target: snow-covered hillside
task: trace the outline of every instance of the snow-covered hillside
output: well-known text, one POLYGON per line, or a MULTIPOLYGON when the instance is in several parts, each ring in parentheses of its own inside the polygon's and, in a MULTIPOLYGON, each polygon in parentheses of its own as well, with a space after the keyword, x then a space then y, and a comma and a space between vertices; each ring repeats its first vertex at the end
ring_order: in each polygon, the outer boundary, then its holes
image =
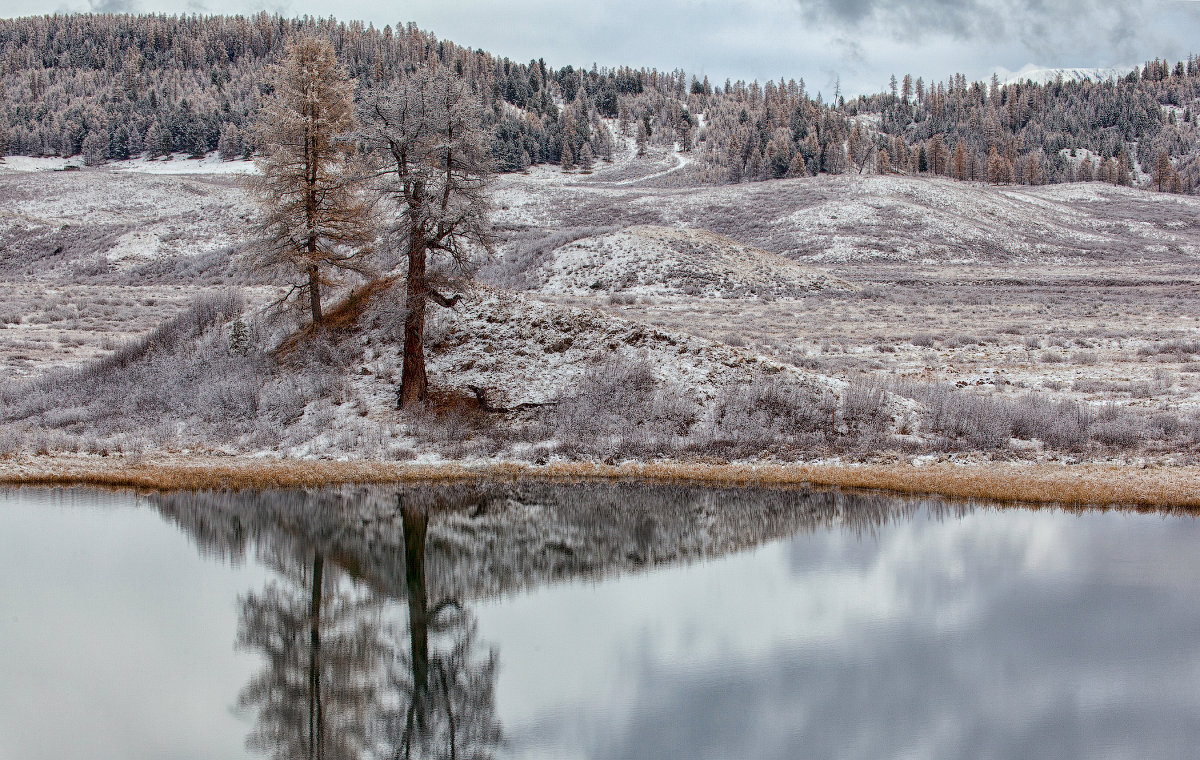
POLYGON ((1119 79, 1127 75, 1134 70, 1135 66, 1087 67, 1046 67, 1033 64, 1029 64, 1014 72, 999 67, 996 72, 1002 84, 1022 84, 1028 81, 1032 81, 1037 84, 1047 84, 1057 81, 1061 77, 1062 81, 1069 82, 1073 81, 1082 82, 1086 81, 1095 82, 1119 79))
MULTIPOLYGON (((471 413, 450 422, 396 417, 401 290, 380 290, 362 318, 296 358, 274 356, 269 346, 296 325, 264 319, 258 309, 281 295, 279 286, 244 266, 245 232, 253 207, 229 163, 154 162, 188 171, 171 176, 119 165, 52 172, 61 165, 0 168, 0 285, 8 295, 0 310, 0 364, 8 379, 10 425, 0 424, 0 444, 93 449, 168 446, 323 457, 463 456, 496 451, 540 458, 557 451, 708 451, 722 435, 742 454, 785 438, 790 452, 809 446, 873 452, 893 436, 912 450, 964 446, 952 415, 1002 422, 986 445, 1036 457, 1046 449, 1035 431, 1008 447, 1002 421, 1028 403, 1048 420, 1072 403, 1106 441, 1142 441, 1159 455, 1200 424, 1200 300, 1192 276, 1200 252, 1200 199, 1092 183, 1035 187, 993 187, 931 178, 844 175, 702 188, 655 187, 654 176, 677 162, 676 152, 658 149, 643 159, 628 156, 583 175, 550 167, 498 178, 493 192, 498 253, 455 310, 434 309, 428 326, 429 372, 442 404, 469 411, 480 388, 492 406, 526 409, 502 437, 471 413), (102 357, 182 310, 193 296, 239 288, 261 353, 247 363, 228 353, 230 323, 211 324, 178 356, 151 346, 122 377, 90 376, 91 390, 66 379, 30 392, 20 381, 102 357), (138 429, 125 430, 96 404, 155 410, 138 429), (785 431, 762 410, 798 415, 785 431), (934 382, 957 385, 959 396, 930 395, 934 382), (607 419, 600 434, 570 432, 607 419), (609 445, 627 434, 641 443, 609 445), (900 381, 890 396, 878 388, 900 381)), ((349 279, 329 292, 331 309, 355 283, 349 279)))
POLYGON ((538 292, 550 294, 588 295, 600 291, 611 294, 621 293, 629 297, 683 295, 705 298, 734 295, 797 296, 809 291, 830 288, 853 289, 848 283, 785 258, 707 230, 651 225, 634 225, 618 231, 572 242, 553 251, 533 274, 542 281, 538 292))

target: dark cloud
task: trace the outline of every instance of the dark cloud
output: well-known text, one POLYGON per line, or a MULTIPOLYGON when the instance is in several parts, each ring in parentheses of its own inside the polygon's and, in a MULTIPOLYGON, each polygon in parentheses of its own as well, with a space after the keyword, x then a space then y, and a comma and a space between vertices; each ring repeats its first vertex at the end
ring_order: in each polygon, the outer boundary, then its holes
POLYGON ((1015 42, 1038 56, 1052 56, 1063 53, 1088 54, 1103 50, 1128 56, 1171 37, 1173 26, 1171 18, 1185 17, 1193 23, 1200 17, 1195 4, 1157 0, 796 0, 805 13, 819 25, 866 35, 889 34, 899 40, 918 42, 933 35, 964 41, 979 41, 992 46, 1015 42))
POLYGON ((92 13, 121 14, 131 14, 140 12, 139 3, 135 0, 88 0, 88 5, 92 13))

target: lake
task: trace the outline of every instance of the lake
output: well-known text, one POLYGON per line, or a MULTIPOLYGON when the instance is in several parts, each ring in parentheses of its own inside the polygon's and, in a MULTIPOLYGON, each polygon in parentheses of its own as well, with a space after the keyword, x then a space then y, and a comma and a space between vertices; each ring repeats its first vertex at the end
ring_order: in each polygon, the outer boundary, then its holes
POLYGON ((0 760, 87 758, 798 758, 1171 758, 1194 756, 1200 737, 1200 522, 1172 513, 1030 509, 806 490, 766 491, 617 484, 612 485, 482 484, 414 488, 343 487, 312 491, 141 494, 70 489, 0 489, 0 760))

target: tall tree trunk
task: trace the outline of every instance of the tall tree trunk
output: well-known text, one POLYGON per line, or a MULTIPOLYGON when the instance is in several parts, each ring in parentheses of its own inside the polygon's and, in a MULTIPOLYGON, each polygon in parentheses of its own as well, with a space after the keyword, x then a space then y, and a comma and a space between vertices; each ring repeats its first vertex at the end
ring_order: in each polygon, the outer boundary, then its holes
POLYGON ((311 264, 308 268, 310 302, 312 321, 315 327, 322 323, 322 317, 320 287, 319 269, 316 264, 311 264))
POLYGON ((407 314, 405 322, 404 350, 402 374, 397 407, 403 408, 425 401, 428 395, 423 340, 425 323, 427 290, 426 275, 426 250, 424 238, 414 226, 410 234, 408 258, 408 272, 406 280, 406 302, 407 314))
POLYGON ((320 612, 323 569, 323 557, 316 553, 313 564, 312 595, 310 609, 310 637, 309 690, 309 760, 319 760, 324 757, 323 746, 323 712, 321 703, 320 680, 320 612))

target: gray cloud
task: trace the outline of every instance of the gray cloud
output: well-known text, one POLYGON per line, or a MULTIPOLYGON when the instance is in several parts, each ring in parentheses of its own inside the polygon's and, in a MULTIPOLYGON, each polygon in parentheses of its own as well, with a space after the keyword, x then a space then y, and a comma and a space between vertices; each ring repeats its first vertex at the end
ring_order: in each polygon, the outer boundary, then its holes
POLYGON ((124 14, 129 14, 138 13, 140 10, 138 0, 88 0, 89 9, 93 13, 124 14))
POLYGON ((960 41, 976 41, 990 46, 1017 44, 1039 57, 1059 57, 1065 52, 1085 57, 1102 52, 1121 57, 1133 56, 1150 46, 1173 44, 1179 19, 1195 24, 1200 18, 1196 4, 1163 0, 795 0, 810 19, 823 27, 870 36, 887 34, 900 41, 918 42, 930 37, 946 37, 960 41))

